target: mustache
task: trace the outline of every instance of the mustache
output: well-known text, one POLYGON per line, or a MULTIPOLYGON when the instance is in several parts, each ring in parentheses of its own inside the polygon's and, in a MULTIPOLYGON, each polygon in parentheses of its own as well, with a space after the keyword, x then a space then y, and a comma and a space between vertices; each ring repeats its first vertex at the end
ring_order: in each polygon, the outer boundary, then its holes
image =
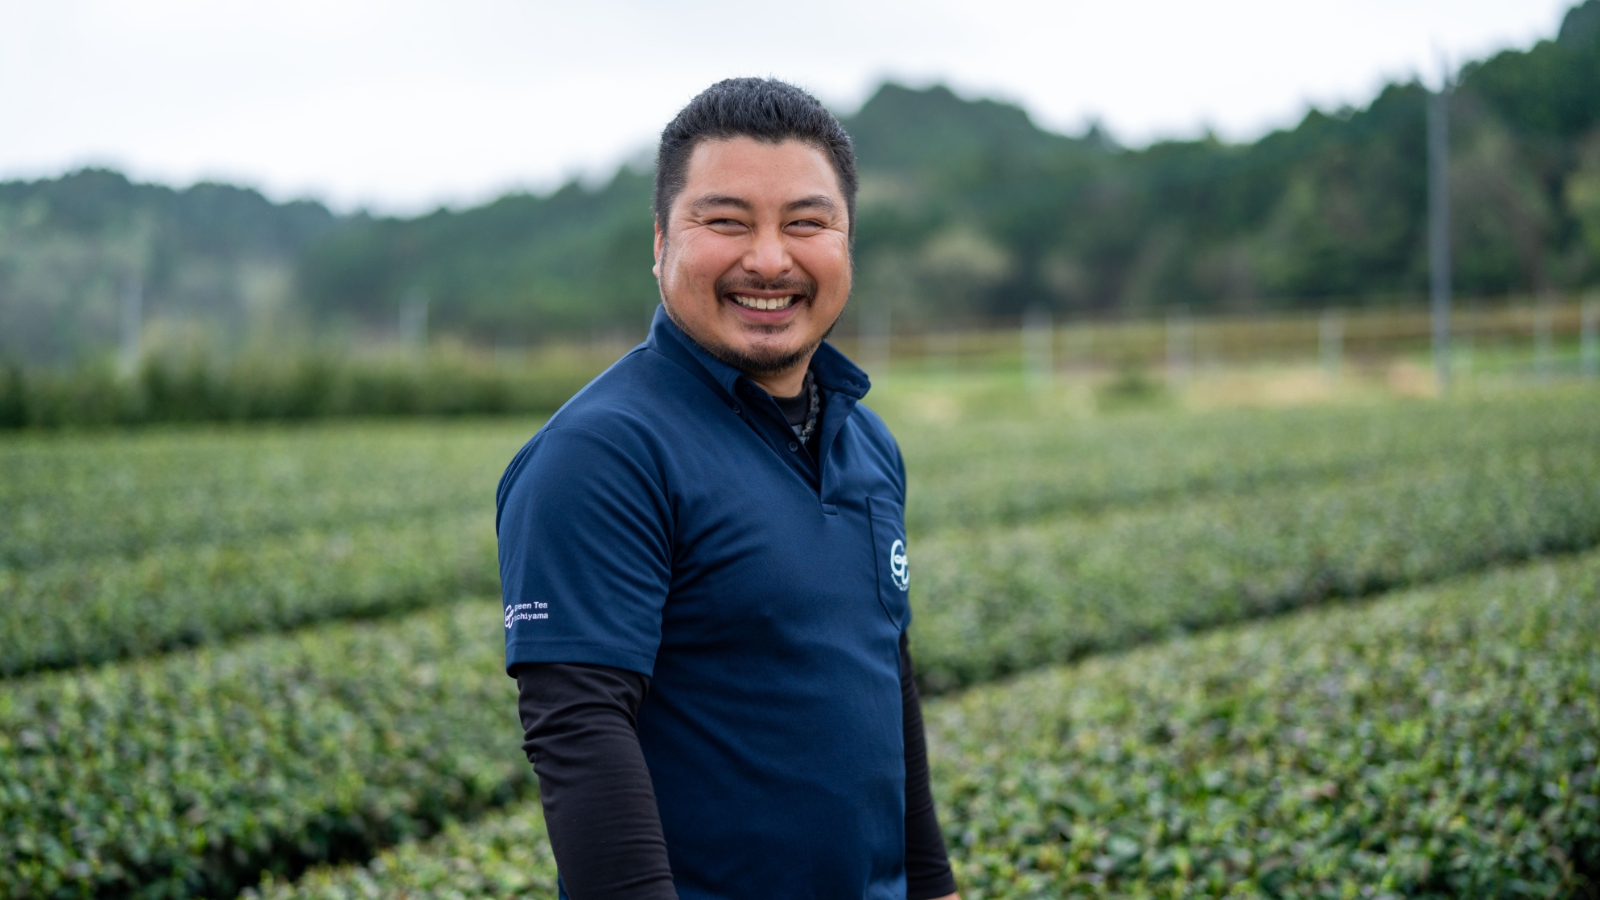
POLYGON ((799 295, 803 301, 809 301, 815 298, 817 288, 814 281, 791 278, 786 278, 769 281, 747 277, 719 278, 713 287, 718 298, 732 293, 753 292, 768 292, 799 295))

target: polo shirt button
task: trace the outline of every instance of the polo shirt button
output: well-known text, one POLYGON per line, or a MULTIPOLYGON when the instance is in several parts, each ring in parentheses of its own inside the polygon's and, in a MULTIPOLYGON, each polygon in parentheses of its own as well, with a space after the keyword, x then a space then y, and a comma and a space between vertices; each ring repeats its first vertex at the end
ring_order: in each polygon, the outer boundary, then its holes
POLYGON ((733 413, 737 415, 741 413, 741 408, 737 405, 732 405, 730 408, 733 413))
POLYGON ((788 445, 788 449, 792 452, 797 452, 799 448, 799 443, 791 441, 788 445))

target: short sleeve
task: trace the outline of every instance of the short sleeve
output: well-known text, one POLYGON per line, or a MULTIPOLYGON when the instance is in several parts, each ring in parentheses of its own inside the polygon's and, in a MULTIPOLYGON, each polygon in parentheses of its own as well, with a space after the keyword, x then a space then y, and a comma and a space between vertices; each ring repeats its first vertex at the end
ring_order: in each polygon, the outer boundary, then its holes
POLYGON ((671 578, 671 512, 659 477, 644 450, 626 451, 609 438, 584 429, 559 427, 542 431, 517 455, 502 480, 497 499, 497 530, 504 613, 507 670, 519 663, 583 663, 609 666, 650 676, 661 637, 661 615, 671 578))

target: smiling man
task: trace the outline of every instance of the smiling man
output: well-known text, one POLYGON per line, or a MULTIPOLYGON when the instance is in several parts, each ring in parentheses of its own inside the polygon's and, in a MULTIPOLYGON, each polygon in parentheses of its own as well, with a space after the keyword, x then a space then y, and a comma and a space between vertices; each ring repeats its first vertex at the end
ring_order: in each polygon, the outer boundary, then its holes
POLYGON ((518 680, 525 749, 535 769, 564 896, 580 900, 607 898, 886 898, 954 897, 955 886, 930 794, 920 709, 909 653, 903 462, 890 432, 860 401, 869 387, 866 375, 824 341, 850 297, 856 173, 850 140, 832 115, 805 91, 772 79, 732 79, 699 94, 664 130, 657 159, 655 268, 662 299, 649 338, 573 398, 518 452, 499 484, 497 523, 505 610, 507 671, 518 680))

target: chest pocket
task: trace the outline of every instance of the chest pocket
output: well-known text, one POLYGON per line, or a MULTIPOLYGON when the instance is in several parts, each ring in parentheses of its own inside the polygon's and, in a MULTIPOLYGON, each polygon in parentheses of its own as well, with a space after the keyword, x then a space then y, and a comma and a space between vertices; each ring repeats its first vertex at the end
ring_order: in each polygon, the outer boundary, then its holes
POLYGON ((908 622, 910 613, 908 600, 909 574, 906 545, 903 507, 896 501, 877 497, 868 497, 869 516, 872 532, 874 553, 876 560, 879 600, 890 620, 897 628, 903 629, 908 622))

